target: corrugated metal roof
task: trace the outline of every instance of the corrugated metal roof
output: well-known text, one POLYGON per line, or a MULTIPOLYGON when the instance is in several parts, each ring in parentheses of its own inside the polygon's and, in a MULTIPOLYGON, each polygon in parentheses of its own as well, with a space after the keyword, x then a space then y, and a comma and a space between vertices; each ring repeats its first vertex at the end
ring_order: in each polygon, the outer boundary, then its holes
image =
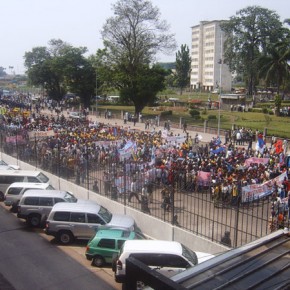
POLYGON ((189 269, 171 278, 178 286, 184 287, 184 289, 262 289, 290 289, 290 234, 286 231, 280 230, 256 241, 239 248, 229 251, 203 263, 189 269))

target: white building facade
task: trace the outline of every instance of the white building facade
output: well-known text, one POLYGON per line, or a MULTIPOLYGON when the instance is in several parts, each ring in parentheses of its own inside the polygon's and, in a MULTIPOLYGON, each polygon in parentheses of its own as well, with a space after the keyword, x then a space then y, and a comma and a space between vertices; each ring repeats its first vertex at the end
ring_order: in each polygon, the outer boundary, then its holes
POLYGON ((222 92, 227 92, 231 91, 232 77, 228 65, 223 63, 223 50, 225 38, 225 34, 220 27, 221 21, 213 20, 215 21, 203 21, 198 25, 192 27, 191 65, 191 72, 190 79, 191 89, 203 91, 209 91, 220 90, 220 84, 222 92))

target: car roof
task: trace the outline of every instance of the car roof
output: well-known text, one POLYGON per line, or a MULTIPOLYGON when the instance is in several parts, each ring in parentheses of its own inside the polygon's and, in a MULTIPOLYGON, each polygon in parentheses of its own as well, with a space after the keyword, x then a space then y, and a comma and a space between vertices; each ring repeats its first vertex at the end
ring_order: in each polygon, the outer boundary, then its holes
POLYGON ((21 170, 0 170, 0 175, 4 175, 11 176, 9 175, 17 176, 15 175, 24 176, 36 176, 41 173, 39 172, 41 171, 27 170, 23 170, 19 169, 21 170))
POLYGON ((68 193, 67 191, 53 190, 42 190, 40 191, 36 189, 28 189, 23 195, 23 197, 28 196, 37 196, 41 195, 43 197, 64 197, 68 193))
POLYGON ((162 253, 167 253, 181 255, 182 253, 182 247, 180 243, 175 241, 152 240, 151 240, 126 240, 123 246, 123 252, 131 252, 137 253, 135 252, 162 253))
POLYGON ((0 164, 0 170, 14 170, 16 169, 11 166, 9 165, 4 165, 0 164))
POLYGON ((52 212, 57 211, 66 211, 83 212, 95 214, 99 212, 100 208, 100 204, 99 206, 98 204, 93 202, 91 203, 71 203, 62 202, 55 204, 53 207, 52 212))
POLYGON ((44 189, 48 187, 48 186, 52 186, 48 183, 37 183, 21 182, 14 182, 16 183, 12 183, 8 188, 15 187, 20 187, 27 188, 25 187, 32 188, 44 188, 44 189))
POLYGON ((135 232, 121 229, 102 229, 97 231, 95 237, 102 238, 120 238, 127 239, 131 237, 133 238, 135 236, 135 232))

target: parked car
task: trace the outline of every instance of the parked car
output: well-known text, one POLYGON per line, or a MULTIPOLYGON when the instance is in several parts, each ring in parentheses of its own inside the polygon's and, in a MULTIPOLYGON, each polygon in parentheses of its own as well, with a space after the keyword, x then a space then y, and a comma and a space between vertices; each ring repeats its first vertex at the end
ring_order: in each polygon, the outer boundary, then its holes
POLYGON ((87 259, 91 261, 94 266, 100 267, 105 264, 112 263, 113 257, 117 255, 121 247, 126 240, 139 239, 145 239, 145 236, 142 234, 137 232, 124 230, 120 229, 101 229, 96 232, 95 236, 90 239, 87 245, 85 254, 87 259))
POLYGON ((170 277, 187 269, 198 264, 200 262, 214 257, 213 255, 200 252, 194 252, 182 244, 176 241, 146 240, 129 240, 125 241, 116 260, 115 258, 112 264, 112 269, 115 273, 115 282, 126 284, 126 259, 131 256, 132 256, 139 260, 151 268, 159 272, 168 277, 170 277))
POLYGON ((0 170, 0 201, 4 201, 4 194, 9 186, 13 183, 16 182, 21 182, 40 183, 49 183, 49 179, 46 175, 39 171, 31 170, 0 170))
POLYGON ((0 170, 19 170, 20 168, 20 166, 16 165, 7 164, 4 160, 0 160, 0 170))
POLYGON ((51 190, 55 188, 48 183, 43 183, 23 182, 13 182, 7 189, 5 193, 4 199, 4 203, 6 206, 10 206, 12 207, 12 211, 16 211, 18 205, 20 200, 25 192, 31 189, 46 190, 51 190))
POLYGON ((28 224, 33 227, 37 227, 45 223, 48 216, 53 206, 54 205, 59 202, 78 203, 89 203, 93 201, 78 199, 71 193, 66 191, 56 190, 46 190, 32 189, 26 191, 23 195, 19 203, 17 217, 26 220, 28 224))
POLYGON ((135 223, 133 218, 129 216, 112 214, 112 213, 102 206, 95 203, 88 204, 70 203, 62 203, 62 202, 54 205, 47 219, 45 231, 47 235, 51 235, 57 238, 57 240, 63 244, 69 244, 75 239, 90 239, 96 232, 100 226, 108 228, 119 228, 134 231, 135 227, 135 223))

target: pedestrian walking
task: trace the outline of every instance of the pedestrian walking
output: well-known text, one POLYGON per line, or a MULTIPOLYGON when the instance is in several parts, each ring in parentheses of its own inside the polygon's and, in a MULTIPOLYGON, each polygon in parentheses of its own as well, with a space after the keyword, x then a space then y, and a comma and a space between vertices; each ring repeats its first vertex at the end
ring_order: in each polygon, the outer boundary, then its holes
POLYGON ((187 125, 186 121, 184 121, 183 126, 183 133, 187 133, 187 125))
POLYGON ((97 193, 99 193, 99 189, 98 182, 96 179, 93 185, 93 191, 97 193))
POLYGON ((134 180, 132 181, 130 187, 130 191, 129 195, 128 202, 131 202, 131 200, 134 196, 138 201, 139 203, 141 202, 139 196, 138 192, 137 183, 136 179, 132 179, 134 180))

